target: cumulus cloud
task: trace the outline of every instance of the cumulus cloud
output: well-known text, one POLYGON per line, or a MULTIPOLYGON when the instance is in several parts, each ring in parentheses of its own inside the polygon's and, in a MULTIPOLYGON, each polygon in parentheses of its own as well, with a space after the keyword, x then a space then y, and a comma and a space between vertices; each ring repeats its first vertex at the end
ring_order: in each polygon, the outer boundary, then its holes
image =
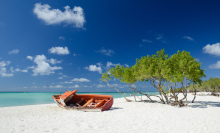
POLYGON ((220 61, 216 61, 218 62, 215 64, 210 65, 209 68, 212 69, 220 69, 220 61))
POLYGON ((85 78, 75 78, 71 81, 82 82, 89 82, 91 81, 85 78))
POLYGON ((25 57, 30 60, 33 60, 33 58, 34 57, 30 56, 25 57))
POLYGON ((114 64, 111 62, 107 62, 106 67, 108 68, 112 66, 120 65, 120 63, 114 64))
POLYGON ((60 35, 59 39, 64 40, 65 40, 65 37, 61 36, 60 35))
POLYGON ((204 47, 203 48, 203 52, 206 53, 213 55, 220 56, 220 43, 217 43, 212 45, 208 44, 204 47))
POLYGON ((19 50, 17 49, 13 49, 15 50, 9 51, 9 54, 18 54, 19 52, 19 50))
POLYGON ((51 59, 47 61, 52 64, 62 63, 62 61, 59 61, 55 59, 51 58, 51 59))
POLYGON ((97 88, 102 88, 106 87, 106 85, 100 84, 99 85, 98 83, 97 88))
POLYGON ((37 18, 44 21, 47 25, 61 24, 62 23, 68 25, 73 25, 73 26, 78 28, 82 28, 85 22, 85 18, 84 16, 83 9, 80 7, 73 6, 75 7, 71 10, 69 6, 65 6, 64 9, 66 10, 62 12, 60 9, 51 9, 50 5, 46 4, 41 5, 41 3, 36 3, 34 8, 33 11, 36 16, 37 14, 37 18))
POLYGON ((194 40, 193 38, 188 36, 184 36, 183 38, 191 41, 195 41, 194 40))
POLYGON ((10 61, 1 61, 0 64, 0 73, 1 77, 10 77, 14 76, 13 72, 9 73, 7 72, 6 65, 7 67, 10 63, 10 61))
POLYGON ((53 47, 48 50, 49 52, 50 53, 62 55, 66 55, 70 53, 67 47, 53 47))
POLYGON ((33 76, 42 75, 51 75, 49 74, 54 73, 55 69, 56 70, 62 69, 62 67, 56 67, 58 66, 51 67, 49 63, 48 64, 46 56, 42 54, 43 55, 37 55, 34 60, 34 64, 35 62, 37 66, 35 67, 34 67, 32 71, 34 72, 33 76))
POLYGON ((105 55, 110 56, 113 54, 115 54, 114 51, 109 49, 107 50, 103 48, 100 50, 96 52, 99 52, 105 55))
POLYGON ((60 84, 72 84, 74 82, 70 82, 66 81, 64 82, 60 82, 60 84))
POLYGON ((61 85, 57 85, 53 86, 49 85, 50 86, 46 85, 48 86, 43 86, 43 88, 65 88, 65 87, 61 85))
POLYGON ((13 67, 11 67, 11 71, 20 72, 26 72, 24 73, 28 72, 28 70, 24 70, 26 69, 22 70, 18 68, 17 67, 14 71, 13 69, 12 71, 13 67))
POLYGON ((75 85, 73 86, 69 86, 69 88, 79 88, 79 85, 75 85))
POLYGON ((85 69, 87 69, 89 71, 96 71, 100 73, 101 75, 102 71, 101 66, 97 67, 96 65, 89 65, 89 67, 85 67, 85 69))

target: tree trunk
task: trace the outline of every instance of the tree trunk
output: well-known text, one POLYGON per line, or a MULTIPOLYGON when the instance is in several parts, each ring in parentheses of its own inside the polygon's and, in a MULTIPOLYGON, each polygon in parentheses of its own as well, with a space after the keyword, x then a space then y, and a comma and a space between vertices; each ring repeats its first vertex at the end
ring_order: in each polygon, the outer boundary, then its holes
POLYGON ((148 94, 143 93, 138 91, 138 90, 134 88, 133 89, 130 85, 129 88, 135 91, 148 97, 152 103, 153 101, 148 94))
POLYGON ((114 89, 118 91, 118 93, 121 93, 127 102, 132 102, 132 100, 127 99, 123 93, 121 92, 116 88, 110 85, 106 79, 107 84, 114 89))
POLYGON ((193 87, 195 92, 194 96, 194 100, 193 98, 192 102, 193 104, 196 97, 196 90, 194 86, 194 82, 193 85, 193 87))

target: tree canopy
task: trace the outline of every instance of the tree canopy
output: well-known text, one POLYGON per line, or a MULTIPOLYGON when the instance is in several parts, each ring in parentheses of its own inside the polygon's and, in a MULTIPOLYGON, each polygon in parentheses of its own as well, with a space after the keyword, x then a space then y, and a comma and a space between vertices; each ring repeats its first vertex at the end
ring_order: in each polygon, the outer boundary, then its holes
POLYGON ((175 99, 175 104, 177 104, 177 102, 181 102, 183 101, 178 101, 177 93, 175 91, 176 88, 178 83, 182 83, 182 90, 186 93, 184 93, 186 98, 186 95, 187 81, 194 83, 199 83, 200 85, 202 81, 201 78, 205 76, 204 71, 206 70, 201 69, 201 63, 197 62, 190 54, 189 52, 183 51, 182 52, 178 51, 177 52, 177 53, 169 57, 168 54, 165 54, 165 50, 163 48, 161 51, 157 51, 156 54, 144 56, 139 59, 136 59, 136 62, 134 66, 128 67, 120 66, 118 65, 114 68, 109 69, 108 72, 103 73, 102 78, 103 81, 111 80, 112 78, 117 79, 121 82, 124 83, 128 84, 129 88, 134 90, 138 92, 136 88, 132 87, 132 85, 139 84, 139 82, 143 82, 148 81, 157 89, 160 95, 161 96, 158 96, 163 103, 165 103, 169 104, 169 99, 167 98, 170 97, 175 99), (164 86, 164 85, 169 82, 169 86, 170 94, 169 96, 167 95, 167 91, 164 86), (185 87, 184 84, 184 80, 185 82, 185 87))

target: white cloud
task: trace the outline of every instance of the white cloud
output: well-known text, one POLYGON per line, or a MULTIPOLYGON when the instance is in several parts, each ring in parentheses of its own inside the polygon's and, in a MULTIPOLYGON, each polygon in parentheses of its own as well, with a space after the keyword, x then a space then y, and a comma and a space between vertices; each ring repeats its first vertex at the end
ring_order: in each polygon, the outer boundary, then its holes
POLYGON ((125 67, 129 67, 129 65, 128 64, 124 64, 125 67))
POLYGON ((191 41, 195 41, 194 40, 193 38, 188 36, 185 36, 182 38, 187 39, 191 41))
POLYGON ((19 50, 17 49, 13 49, 15 50, 9 51, 9 54, 15 54, 19 53, 19 50))
POLYGON ((0 67, 4 67, 10 64, 10 61, 1 61, 0 63, 0 67))
POLYGON ((33 58, 34 57, 30 56, 25 57, 30 60, 33 60, 33 58))
POLYGON ((149 42, 147 43, 153 42, 151 40, 143 39, 141 40, 144 42, 149 42))
POLYGON ((37 76, 38 74, 43 75, 51 75, 49 74, 54 73, 55 69, 56 70, 62 69, 62 67, 56 67, 58 66, 52 67, 50 66, 48 62, 47 64, 47 60, 46 55, 45 57, 42 53, 42 55, 37 55, 34 60, 34 63, 38 64, 36 65, 38 66, 34 67, 32 71, 34 72, 33 76, 37 76))
POLYGON ((89 71, 96 71, 100 73, 101 75, 102 71, 101 66, 97 67, 96 65, 89 65, 89 67, 85 67, 85 69, 87 69, 89 71))
POLYGON ((64 86, 60 85, 50 86, 52 85, 46 85, 48 86, 43 86, 43 88, 66 88, 64 86))
POLYGON ((220 43, 217 43, 212 45, 208 44, 204 47, 203 48, 203 52, 206 53, 218 56, 220 56, 220 43))
POLYGON ((47 61, 52 64, 62 63, 62 61, 59 61, 55 59, 51 58, 51 59, 47 61))
POLYGON ((61 36, 60 35, 59 39, 64 40, 65 40, 65 37, 61 36))
POLYGON ((98 66, 102 66, 104 64, 100 63, 97 63, 98 66))
POLYGON ((60 82, 60 84, 72 84, 74 82, 70 82, 66 81, 64 82, 60 82))
POLYGON ((67 47, 53 47, 48 50, 50 53, 56 54, 65 55, 66 55, 70 53, 67 47))
POLYGON ((27 69, 34 69, 34 66, 28 66, 27 69))
POLYGON ((85 78, 75 78, 72 80, 70 81, 83 82, 89 82, 91 81, 85 78))
POLYGON ((114 64, 111 62, 107 62, 106 68, 107 67, 108 68, 112 66, 120 65, 120 63, 116 64, 114 64))
POLYGON ((209 68, 212 69, 220 69, 220 61, 216 61, 218 62, 215 64, 210 65, 209 68))
POLYGON ((38 19, 42 20, 48 25, 60 24, 61 23, 72 25, 78 28, 82 28, 85 22, 85 18, 84 16, 83 9, 80 7, 73 6, 75 7, 71 10, 69 6, 65 6, 64 8, 65 10, 63 13, 61 10, 57 9, 51 9, 50 5, 47 4, 41 5, 41 3, 36 3, 34 8, 33 10, 34 14, 36 14, 38 19))
POLYGON ((73 86, 69 86, 69 88, 79 88, 79 85, 75 85, 73 86))
POLYGON ((111 56, 111 54, 115 54, 113 50, 108 49, 108 50, 102 48, 101 50, 97 51, 98 52, 103 53, 105 55, 111 56))
POLYGON ((63 77, 59 77, 58 79, 63 79, 63 77))
POLYGON ((18 72, 28 72, 28 70, 21 70, 18 68, 17 68, 13 71, 18 72))
POLYGON ((107 86, 105 85, 100 84, 96 86, 98 87, 96 88, 103 88, 107 86))
POLYGON ((13 72, 11 70, 11 73, 7 73, 7 70, 5 66, 9 65, 10 63, 10 61, 1 61, 0 64, 0 73, 1 77, 10 77, 14 76, 13 72))
POLYGON ((53 88, 64 88, 64 86, 60 85, 55 85, 57 86, 53 86, 53 88))

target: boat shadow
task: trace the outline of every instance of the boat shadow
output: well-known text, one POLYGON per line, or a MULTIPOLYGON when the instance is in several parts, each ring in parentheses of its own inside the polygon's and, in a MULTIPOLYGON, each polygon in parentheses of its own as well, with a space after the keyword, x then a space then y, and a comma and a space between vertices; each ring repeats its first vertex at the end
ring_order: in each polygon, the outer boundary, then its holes
POLYGON ((120 107, 112 107, 108 110, 104 110, 107 111, 111 111, 119 109, 124 109, 120 107))
POLYGON ((211 107, 220 107, 220 102, 216 102, 206 101, 196 101, 193 103, 191 103, 190 107, 195 108, 208 108, 208 106, 211 107))

